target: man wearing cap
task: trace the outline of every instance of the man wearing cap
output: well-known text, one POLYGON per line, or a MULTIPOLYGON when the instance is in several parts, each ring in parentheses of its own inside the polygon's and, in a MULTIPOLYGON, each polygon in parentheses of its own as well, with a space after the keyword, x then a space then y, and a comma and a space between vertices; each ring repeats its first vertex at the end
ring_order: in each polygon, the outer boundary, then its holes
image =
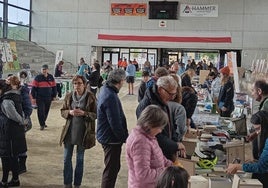
POLYGON ((37 113, 40 126, 40 130, 44 130, 45 126, 47 128, 46 121, 48 115, 51 103, 52 100, 55 99, 57 93, 56 88, 56 83, 54 79, 53 75, 49 74, 48 71, 48 65, 43 65, 41 69, 41 74, 37 75, 33 81, 32 84, 32 88, 31 93, 33 100, 33 102, 36 102, 37 108, 37 113))
POLYGON ((218 99, 218 104, 219 112, 221 117, 230 117, 232 112, 234 109, 234 104, 233 100, 234 96, 234 89, 232 81, 230 79, 230 75, 229 77, 230 71, 230 70, 228 66, 221 68, 220 71, 220 75, 221 87, 218 99))

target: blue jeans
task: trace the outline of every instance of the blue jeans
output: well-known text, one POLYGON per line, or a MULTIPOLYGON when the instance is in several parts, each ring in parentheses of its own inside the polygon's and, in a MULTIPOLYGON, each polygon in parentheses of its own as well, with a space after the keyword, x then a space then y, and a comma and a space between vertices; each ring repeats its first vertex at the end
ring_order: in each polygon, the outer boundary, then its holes
MULTIPOLYGON (((73 154, 74 145, 70 144, 64 144, 64 168, 63 172, 64 176, 64 183, 65 185, 72 184, 73 176, 72 156, 73 154)), ((81 185, 83 175, 84 157, 84 151, 85 151, 84 147, 80 146, 77 146, 76 159, 76 164, 74 176, 74 185, 79 186, 81 185)))

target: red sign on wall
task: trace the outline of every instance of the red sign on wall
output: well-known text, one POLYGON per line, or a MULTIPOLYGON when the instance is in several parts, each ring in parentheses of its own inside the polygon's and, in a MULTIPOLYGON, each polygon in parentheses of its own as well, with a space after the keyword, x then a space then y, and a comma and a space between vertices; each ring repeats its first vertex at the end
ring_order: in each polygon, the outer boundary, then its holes
POLYGON ((111 6, 111 15, 118 16, 146 16, 147 4, 124 4, 112 3, 111 6))

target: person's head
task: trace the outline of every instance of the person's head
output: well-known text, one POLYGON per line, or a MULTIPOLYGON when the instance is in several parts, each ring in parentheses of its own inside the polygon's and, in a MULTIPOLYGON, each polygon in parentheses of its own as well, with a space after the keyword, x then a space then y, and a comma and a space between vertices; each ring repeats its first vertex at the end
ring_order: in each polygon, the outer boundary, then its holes
POLYGON ((147 71, 143 71, 142 74, 142 79, 145 83, 146 82, 149 80, 150 76, 149 72, 147 71))
POLYGON ((109 72, 107 80, 107 83, 113 85, 119 89, 120 90, 123 85, 124 81, 125 81, 126 75, 125 71, 121 69, 114 69, 116 70, 111 70, 113 71, 109 72))
POLYGON ((195 75, 195 71, 193 67, 189 67, 187 70, 187 74, 191 77, 189 78, 193 78, 195 75))
POLYGON ((253 98, 255 98, 255 100, 260 102, 261 101, 262 101, 264 97, 268 96, 268 85, 266 81, 264 80, 259 80, 255 81, 254 85, 253 83, 252 94, 253 98))
POLYGON ((159 95, 164 103, 168 103, 167 102, 174 99, 177 94, 177 90, 178 84, 174 78, 172 76, 168 75, 169 76, 163 76, 159 78, 158 79, 156 83, 157 87, 158 87, 157 90, 159 94, 159 95))
POLYGON ((137 125, 139 126, 149 134, 152 136, 155 136, 161 132, 164 127, 168 124, 169 120, 167 115, 161 108, 156 105, 149 105, 143 110, 140 116, 137 121, 137 125))
POLYGON ((7 77, 6 82, 6 83, 11 85, 12 89, 18 89, 20 86, 20 81, 18 77, 13 75, 14 76, 7 77))
POLYGON ((221 68, 219 72, 220 72, 220 74, 221 84, 224 85, 229 79, 230 70, 228 66, 221 68))
POLYGON ((72 82, 73 87, 75 92, 76 92, 80 95, 81 95, 85 92, 87 84, 87 81, 85 77, 80 75, 77 75, 73 77, 72 82))
POLYGON ((216 67, 212 67, 210 71, 211 72, 215 72, 215 73, 217 77, 219 73, 217 68, 216 67))
POLYGON ((6 93, 6 92, 11 90, 12 88, 10 84, 7 84, 6 80, 2 79, 0 81, 0 95, 2 95, 6 93))
POLYGON ((159 78, 159 77, 166 76, 169 74, 168 70, 164 67, 158 67, 155 71, 155 76, 159 78))
POLYGON ((208 75, 208 79, 211 81, 215 79, 217 77, 215 72, 210 72, 208 75))
POLYGON ((63 65, 64 64, 64 60, 63 62, 62 60, 58 62, 59 65, 63 65))
POLYGON ((187 64, 190 65, 191 65, 191 60, 189 60, 191 59, 187 60, 187 64))
POLYGON ((187 171, 183 168, 174 166, 169 166, 171 167, 167 167, 161 174, 158 179, 156 188, 187 188, 188 186, 188 181, 190 177, 187 171))
POLYGON ((20 71, 18 75, 20 79, 27 79, 28 75, 28 74, 25 70, 21 70, 23 71, 20 71))
POLYGON ((83 57, 81 57, 80 60, 80 65, 84 64, 85 62, 83 57))
POLYGON ((175 62, 171 65, 171 66, 170 70, 175 73, 177 73, 179 69, 179 65, 177 61, 175 62))
POLYGON ((41 73, 46 76, 48 75, 48 66, 49 65, 46 64, 42 65, 41 69, 41 73))
POLYGON ((100 67, 99 63, 96 63, 96 62, 92 64, 92 69, 97 70, 99 72, 100 71, 100 67))

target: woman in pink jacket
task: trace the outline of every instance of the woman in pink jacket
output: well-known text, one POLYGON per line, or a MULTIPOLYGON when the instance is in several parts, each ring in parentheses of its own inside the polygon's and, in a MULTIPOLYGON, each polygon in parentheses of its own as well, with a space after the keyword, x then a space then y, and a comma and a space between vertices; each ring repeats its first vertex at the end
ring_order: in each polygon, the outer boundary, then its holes
POLYGON ((148 105, 142 112, 137 122, 137 127, 133 129, 127 140, 126 145, 126 154, 128 169, 128 188, 155 188, 158 176, 165 170, 165 168, 172 165, 172 162, 166 159, 162 152, 162 151, 158 144, 157 140, 155 136, 160 133, 166 124, 168 124, 168 118, 166 113, 159 107, 155 105, 148 105))

